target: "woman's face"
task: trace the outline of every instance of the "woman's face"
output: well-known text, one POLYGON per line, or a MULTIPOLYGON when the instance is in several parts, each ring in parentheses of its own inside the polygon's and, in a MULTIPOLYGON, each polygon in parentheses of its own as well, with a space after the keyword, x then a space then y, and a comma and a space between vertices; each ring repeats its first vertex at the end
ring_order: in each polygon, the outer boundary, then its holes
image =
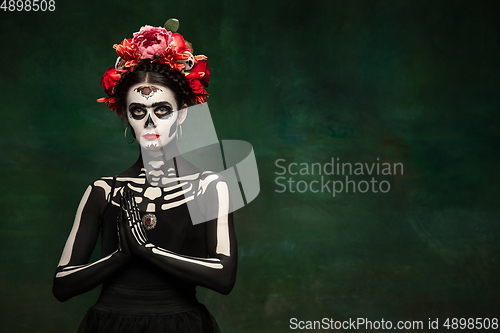
POLYGON ((154 150, 164 146, 171 142, 176 137, 178 123, 183 122, 179 118, 174 92, 165 86, 148 83, 143 83, 132 86, 128 92, 127 97, 127 120, 133 130, 135 136, 135 140, 144 148, 150 150, 154 150))

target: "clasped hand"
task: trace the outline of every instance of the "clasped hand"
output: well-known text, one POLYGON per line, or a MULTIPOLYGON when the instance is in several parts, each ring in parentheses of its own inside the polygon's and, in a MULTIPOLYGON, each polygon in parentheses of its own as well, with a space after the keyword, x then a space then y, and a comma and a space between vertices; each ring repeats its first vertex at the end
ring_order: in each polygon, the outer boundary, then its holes
POLYGON ((130 189, 124 188, 120 202, 121 208, 121 214, 119 215, 117 224, 119 240, 119 251, 128 255, 143 255, 148 252, 146 248, 152 246, 147 237, 145 228, 144 228, 135 199, 130 189))

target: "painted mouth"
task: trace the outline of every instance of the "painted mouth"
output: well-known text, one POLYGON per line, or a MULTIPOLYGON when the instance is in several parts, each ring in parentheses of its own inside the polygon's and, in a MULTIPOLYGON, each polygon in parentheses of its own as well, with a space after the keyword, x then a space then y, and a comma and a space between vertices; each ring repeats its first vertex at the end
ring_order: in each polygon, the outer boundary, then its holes
POLYGON ((147 140, 154 140, 160 137, 160 135, 156 134, 149 133, 142 136, 142 137, 146 139, 147 140))

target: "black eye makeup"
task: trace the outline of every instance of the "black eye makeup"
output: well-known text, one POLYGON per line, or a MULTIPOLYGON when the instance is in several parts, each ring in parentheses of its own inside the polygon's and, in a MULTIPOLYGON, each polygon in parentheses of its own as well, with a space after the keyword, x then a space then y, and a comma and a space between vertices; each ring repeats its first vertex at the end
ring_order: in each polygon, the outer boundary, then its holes
POLYGON ((147 113, 146 108, 155 108, 154 111, 155 114, 159 119, 167 117, 168 119, 173 113, 173 106, 168 102, 164 101, 162 102, 158 102, 154 103, 150 106, 147 106, 141 103, 130 103, 129 108, 130 116, 136 120, 140 120, 145 117, 147 113))
POLYGON ((165 106, 160 106, 155 109, 155 111, 154 111, 156 116, 161 119, 162 118, 170 116, 173 114, 173 111, 171 106, 169 106, 163 105, 165 106))
POLYGON ((144 118, 147 112, 143 109, 141 108, 132 108, 131 107, 130 112, 131 117, 137 120, 139 120, 144 118))

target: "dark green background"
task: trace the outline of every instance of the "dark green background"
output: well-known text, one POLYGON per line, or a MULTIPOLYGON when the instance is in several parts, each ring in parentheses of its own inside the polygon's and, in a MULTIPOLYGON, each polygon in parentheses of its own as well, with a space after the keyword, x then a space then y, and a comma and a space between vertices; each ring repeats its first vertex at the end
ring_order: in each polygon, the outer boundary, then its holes
MULTIPOLYGON (((56 1, 56 12, 21 13, 0 11, 1 116, 0 273, 0 332, 74 332, 88 307, 96 300, 98 289, 60 304, 51 294, 52 278, 85 186, 101 176, 111 176, 124 170, 137 159, 138 149, 124 142, 122 125, 115 115, 94 99, 105 96, 99 82, 103 73, 117 58, 112 46, 147 24, 160 26, 171 16, 181 20, 180 32, 194 45, 195 53, 208 55, 212 73, 209 104, 219 138, 244 140, 253 144, 260 173, 261 193, 253 203, 235 213, 240 257, 236 288, 226 297, 201 288, 199 297, 216 318, 224 332, 287 332, 290 318, 305 320, 364 318, 372 320, 422 320, 427 325, 428 318, 500 318, 499 271, 499 222, 498 195, 500 28, 497 1, 148 1, 56 1), (390 193, 347 193, 334 197, 327 193, 277 193, 275 159, 291 162, 329 162, 333 156, 349 162, 372 162, 377 159, 404 163, 404 175, 386 177, 392 184, 390 193)), ((298 176, 295 180, 315 178, 298 176)))

